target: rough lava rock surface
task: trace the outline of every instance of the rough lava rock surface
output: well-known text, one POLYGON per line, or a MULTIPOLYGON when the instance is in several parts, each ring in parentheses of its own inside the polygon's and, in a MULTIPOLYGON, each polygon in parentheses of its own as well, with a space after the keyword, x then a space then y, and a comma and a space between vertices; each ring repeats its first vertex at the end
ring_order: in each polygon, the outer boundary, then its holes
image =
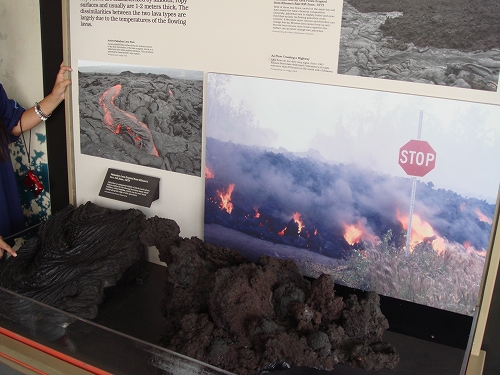
POLYGON ((338 73, 342 74, 439 85, 490 91, 497 91, 500 66, 500 25, 497 20, 500 15, 500 4, 495 0, 488 0, 472 2, 465 0, 450 1, 444 0, 401 1, 387 0, 347 0, 343 4, 338 73))
POLYGON ((461 0, 422 0, 418 1, 410 0, 346 0, 360 12, 390 12, 397 11, 403 13, 401 17, 388 19, 383 27, 384 34, 401 40, 408 43, 412 42, 419 47, 432 46, 438 48, 453 48, 465 52, 484 51, 500 48, 500 3, 496 0, 483 0, 479 1, 461 0))
POLYGON ((163 340, 164 347, 238 374, 256 374, 276 366, 304 366, 329 370, 339 363, 370 370, 395 367, 399 360, 398 354, 390 344, 382 341, 382 335, 389 323, 380 311, 378 294, 371 292, 361 298, 351 295, 345 299, 335 294, 333 279, 325 274, 314 280, 304 278, 292 261, 262 256, 257 263, 252 263, 237 252, 228 248, 209 244, 195 237, 188 239, 179 237, 180 230, 177 224, 172 220, 155 217, 147 220, 146 228, 140 236, 144 244, 157 247, 161 260, 167 263, 167 277, 162 312, 167 319, 168 333, 163 340))

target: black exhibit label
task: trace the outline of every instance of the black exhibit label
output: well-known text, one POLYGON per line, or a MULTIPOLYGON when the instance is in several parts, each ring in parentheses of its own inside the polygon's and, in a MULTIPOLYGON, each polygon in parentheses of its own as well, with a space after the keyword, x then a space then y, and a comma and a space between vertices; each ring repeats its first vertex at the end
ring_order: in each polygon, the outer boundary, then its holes
POLYGON ((159 178, 113 169, 108 169, 107 173, 101 188, 99 195, 103 197, 130 203, 146 207, 150 207, 153 201, 159 199, 159 178))

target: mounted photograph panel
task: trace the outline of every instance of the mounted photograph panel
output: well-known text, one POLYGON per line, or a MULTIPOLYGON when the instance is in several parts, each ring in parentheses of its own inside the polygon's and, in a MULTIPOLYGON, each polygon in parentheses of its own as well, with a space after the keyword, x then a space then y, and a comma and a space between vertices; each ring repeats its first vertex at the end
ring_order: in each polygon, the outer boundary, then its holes
POLYGON ((348 0, 343 3, 338 74, 452 87, 497 92, 500 66, 500 52, 498 48, 500 43, 498 19, 500 15, 500 9, 495 1, 484 1, 477 4, 472 12, 469 0, 443 1, 385 0, 380 1, 366 0, 348 0))
POLYGON ((203 72, 117 64, 112 65, 100 62, 79 61, 80 149, 81 154, 93 156, 201 177, 203 86, 203 72))
POLYGON ((496 124, 500 115, 499 106, 341 87, 209 73, 208 78, 205 213, 205 241, 235 248, 254 261, 262 254, 295 260, 304 275, 317 278, 321 273, 331 274, 340 284, 471 316, 475 311, 492 229, 500 177, 500 133, 496 124))

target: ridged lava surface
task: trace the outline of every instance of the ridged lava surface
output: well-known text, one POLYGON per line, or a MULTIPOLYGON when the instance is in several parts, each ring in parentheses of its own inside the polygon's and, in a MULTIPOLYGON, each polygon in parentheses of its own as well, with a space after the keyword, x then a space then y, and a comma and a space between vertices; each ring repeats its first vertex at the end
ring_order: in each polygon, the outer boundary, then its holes
MULTIPOLYGON (((42 224, 37 235, 28 241, 18 250, 16 258, 11 257, 0 266, 0 286, 51 306, 87 319, 96 318, 98 307, 104 297, 104 289, 116 284, 126 269, 139 259, 144 247, 139 241, 138 235, 142 230, 145 218, 141 211, 132 209, 128 210, 115 210, 104 208, 89 202, 78 207, 68 206, 42 224)), ((2 306, 14 315, 18 306, 8 306, 8 301, 4 301, 2 306)))

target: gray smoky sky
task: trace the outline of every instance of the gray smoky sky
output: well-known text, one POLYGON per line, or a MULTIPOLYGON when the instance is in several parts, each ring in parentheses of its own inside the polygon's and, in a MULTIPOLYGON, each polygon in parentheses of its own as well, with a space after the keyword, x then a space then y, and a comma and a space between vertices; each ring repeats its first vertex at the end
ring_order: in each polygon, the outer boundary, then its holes
MULTIPOLYGON (((411 139, 417 139, 420 113, 422 113, 421 139, 427 141, 436 152, 436 168, 418 180, 426 183, 431 181, 436 188, 448 189, 467 197, 483 199, 492 204, 496 201, 500 179, 500 107, 493 105, 333 86, 239 76, 233 76, 209 73, 208 78, 207 123, 206 133, 209 137, 238 144, 286 151, 300 155, 313 155, 318 159, 334 163, 354 163, 364 168, 397 177, 408 177, 398 163, 399 149, 411 139)), ((342 186, 337 186, 337 195, 343 192, 342 186)))

